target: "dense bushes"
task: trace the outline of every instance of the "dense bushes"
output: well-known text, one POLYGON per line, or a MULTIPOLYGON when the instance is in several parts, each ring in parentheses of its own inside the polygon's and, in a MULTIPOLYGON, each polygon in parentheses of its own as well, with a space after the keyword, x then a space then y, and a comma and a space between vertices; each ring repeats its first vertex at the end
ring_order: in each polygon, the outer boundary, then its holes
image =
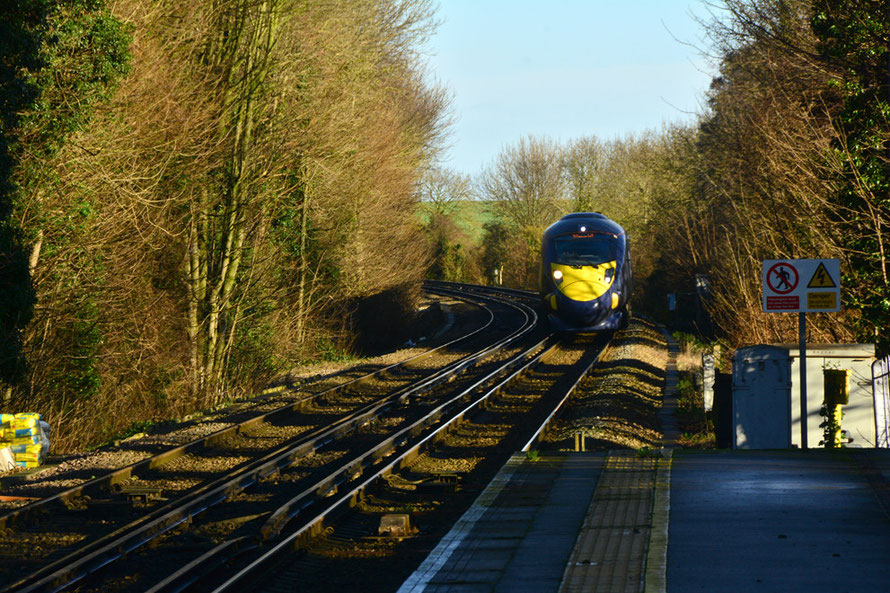
POLYGON ((352 343, 356 307, 365 297, 398 304, 391 313, 399 318, 418 296, 396 288, 417 283, 428 268, 428 250, 410 213, 416 205, 415 183, 433 156, 443 124, 444 93, 424 82, 419 46, 433 28, 432 10, 427 0, 275 0, 114 2, 95 0, 38 0, 3 19, 5 49, 0 78, 4 100, 0 227, 3 273, 3 390, 8 408, 40 410, 53 422, 56 446, 86 445, 136 421, 178 415, 258 388, 293 361, 310 358, 319 343, 342 349, 352 343))

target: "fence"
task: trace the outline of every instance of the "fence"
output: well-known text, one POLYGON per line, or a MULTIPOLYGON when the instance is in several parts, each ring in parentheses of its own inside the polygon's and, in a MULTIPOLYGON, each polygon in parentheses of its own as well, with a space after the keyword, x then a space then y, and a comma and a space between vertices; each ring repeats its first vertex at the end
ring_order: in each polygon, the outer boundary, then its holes
POLYGON ((883 448, 890 448, 890 355, 873 363, 872 368, 875 410, 876 434, 876 447, 883 448))

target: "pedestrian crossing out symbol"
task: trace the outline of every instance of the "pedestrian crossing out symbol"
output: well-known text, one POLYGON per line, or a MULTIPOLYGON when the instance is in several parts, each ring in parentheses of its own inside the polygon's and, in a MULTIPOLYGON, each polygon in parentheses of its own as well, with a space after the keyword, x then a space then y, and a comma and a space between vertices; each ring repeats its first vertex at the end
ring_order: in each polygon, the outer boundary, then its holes
POLYGON ((787 262, 781 262, 772 266, 767 273, 767 282, 771 290, 778 294, 787 294, 793 291, 798 285, 799 276, 796 268, 787 262))

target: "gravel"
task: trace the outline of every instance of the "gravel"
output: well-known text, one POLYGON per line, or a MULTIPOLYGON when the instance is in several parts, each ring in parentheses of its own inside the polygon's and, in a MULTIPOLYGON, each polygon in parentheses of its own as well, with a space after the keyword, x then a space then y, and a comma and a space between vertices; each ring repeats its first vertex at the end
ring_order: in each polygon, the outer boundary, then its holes
POLYGON ((476 308, 459 301, 443 299, 441 303, 450 321, 443 325, 430 325, 425 329, 431 337, 417 341, 424 345, 409 344, 404 348, 377 356, 337 363, 325 362, 301 366, 290 371, 281 383, 293 389, 263 394, 231 404, 209 412, 199 412, 178 420, 157 427, 158 433, 149 435, 141 433, 95 450, 49 456, 44 467, 0 475, 0 512, 22 506, 37 498, 46 497, 79 485, 110 470, 122 468, 176 446, 182 445, 238 423, 250 416, 257 415, 296 401, 307 391, 315 393, 331 388, 370 371, 398 363, 423 353, 436 344, 451 339, 460 328, 452 320, 470 316, 476 308))
POLYGON ((597 369, 580 383, 568 402, 568 406, 554 425, 542 446, 550 449, 573 450, 575 434, 579 433, 586 436, 586 450, 602 450, 614 448, 660 447, 662 436, 656 415, 662 403, 664 372, 668 356, 666 341, 655 325, 637 318, 633 320, 627 329, 617 334, 610 346, 600 359, 597 369))

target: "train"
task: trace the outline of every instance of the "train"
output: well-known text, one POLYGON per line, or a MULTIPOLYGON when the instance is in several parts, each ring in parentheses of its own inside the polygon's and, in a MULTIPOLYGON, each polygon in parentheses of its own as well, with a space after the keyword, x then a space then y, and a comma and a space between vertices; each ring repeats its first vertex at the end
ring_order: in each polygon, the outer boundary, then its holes
POLYGON ((601 213, 593 212, 576 212, 564 216, 544 231, 541 244, 541 265, 539 279, 542 306, 554 330, 561 332, 589 332, 612 331, 625 327, 630 319, 629 301, 633 288, 633 272, 630 255, 629 239, 621 226, 601 213))

